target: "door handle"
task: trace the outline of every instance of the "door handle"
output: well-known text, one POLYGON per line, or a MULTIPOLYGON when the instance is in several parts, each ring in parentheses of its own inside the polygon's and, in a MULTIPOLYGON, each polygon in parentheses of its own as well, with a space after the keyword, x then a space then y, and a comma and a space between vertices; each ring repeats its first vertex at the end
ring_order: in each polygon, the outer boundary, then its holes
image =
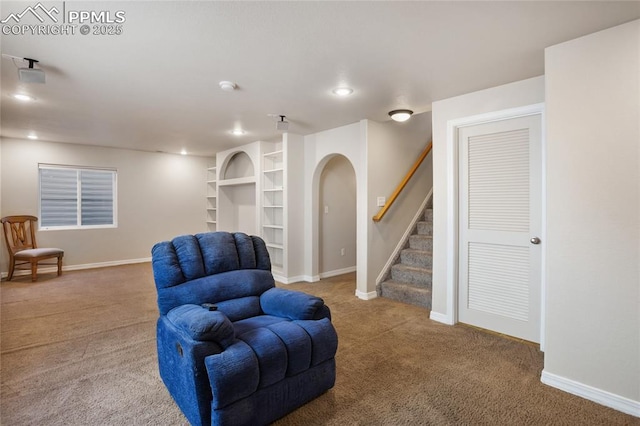
POLYGON ((530 243, 535 245, 540 244, 541 241, 540 238, 536 237, 534 237, 530 239, 530 243))

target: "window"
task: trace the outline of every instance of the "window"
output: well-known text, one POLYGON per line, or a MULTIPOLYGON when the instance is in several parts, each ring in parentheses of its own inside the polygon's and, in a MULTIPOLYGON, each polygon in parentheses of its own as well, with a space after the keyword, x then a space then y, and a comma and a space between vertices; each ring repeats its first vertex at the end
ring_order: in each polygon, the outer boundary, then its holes
POLYGON ((40 164, 39 169, 40 191, 40 229, 67 229, 113 227, 117 226, 116 204, 117 184, 117 170, 108 169, 82 168, 40 164))

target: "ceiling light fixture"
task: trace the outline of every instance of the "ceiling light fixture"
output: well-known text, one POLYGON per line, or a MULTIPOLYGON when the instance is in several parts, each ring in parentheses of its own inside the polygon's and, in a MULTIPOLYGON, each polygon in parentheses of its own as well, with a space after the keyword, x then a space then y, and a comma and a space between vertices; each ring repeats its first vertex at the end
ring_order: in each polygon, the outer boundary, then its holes
POLYGON ((186 149, 182 149, 180 153, 180 154, 184 156, 185 155, 187 155, 187 153, 186 149))
POLYGON ((25 94, 14 94, 13 97, 18 100, 26 102, 35 100, 35 98, 25 94))
POLYGON ((234 91, 237 87, 237 86, 234 82, 228 81, 220 81, 219 83, 219 87, 224 91, 234 91))
POLYGON ((235 129, 231 131, 232 134, 236 136, 240 136, 245 134, 246 132, 244 130, 240 129, 235 129))
POLYGON ((406 109, 397 109, 399 110, 394 110, 388 113, 392 120, 399 122, 403 122, 408 120, 411 116, 413 113, 413 111, 406 109))
POLYGON ((350 95, 353 93, 353 89, 352 89, 348 87, 338 87, 340 88, 336 88, 331 92, 337 96, 341 97, 345 97, 350 95))
POLYGON ((36 134, 32 133, 28 135, 27 138, 33 140, 37 140, 38 138, 38 136, 36 134))

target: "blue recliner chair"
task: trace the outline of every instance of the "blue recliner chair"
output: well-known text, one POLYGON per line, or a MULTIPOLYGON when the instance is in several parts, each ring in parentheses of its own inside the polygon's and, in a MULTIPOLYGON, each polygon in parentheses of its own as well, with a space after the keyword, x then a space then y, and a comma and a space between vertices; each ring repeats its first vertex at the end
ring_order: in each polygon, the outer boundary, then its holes
POLYGON ((241 233, 213 232, 184 236, 156 244, 152 250, 152 261, 160 314, 157 324, 157 344, 160 375, 170 393, 192 425, 258 425, 270 423, 322 394, 334 386, 337 336, 331 321, 330 311, 321 298, 275 287, 269 255, 263 239, 241 233))

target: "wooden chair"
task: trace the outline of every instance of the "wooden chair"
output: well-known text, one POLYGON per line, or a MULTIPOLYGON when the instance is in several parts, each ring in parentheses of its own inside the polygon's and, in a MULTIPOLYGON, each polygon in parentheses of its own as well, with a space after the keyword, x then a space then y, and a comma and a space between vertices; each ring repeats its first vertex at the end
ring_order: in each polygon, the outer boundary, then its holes
MULTIPOLYGON (((37 280, 37 270, 39 262, 49 259, 57 258, 57 274, 61 276, 62 266, 62 259, 64 255, 64 251, 57 248, 38 248, 36 243, 35 234, 35 224, 38 218, 30 215, 5 216, 0 221, 2 223, 10 259, 8 276, 7 280, 10 281, 17 266, 29 264, 30 266, 32 282, 37 280)), ((56 265, 53 263, 46 263, 45 265, 56 265)), ((17 269, 28 269, 23 267, 17 269)))

